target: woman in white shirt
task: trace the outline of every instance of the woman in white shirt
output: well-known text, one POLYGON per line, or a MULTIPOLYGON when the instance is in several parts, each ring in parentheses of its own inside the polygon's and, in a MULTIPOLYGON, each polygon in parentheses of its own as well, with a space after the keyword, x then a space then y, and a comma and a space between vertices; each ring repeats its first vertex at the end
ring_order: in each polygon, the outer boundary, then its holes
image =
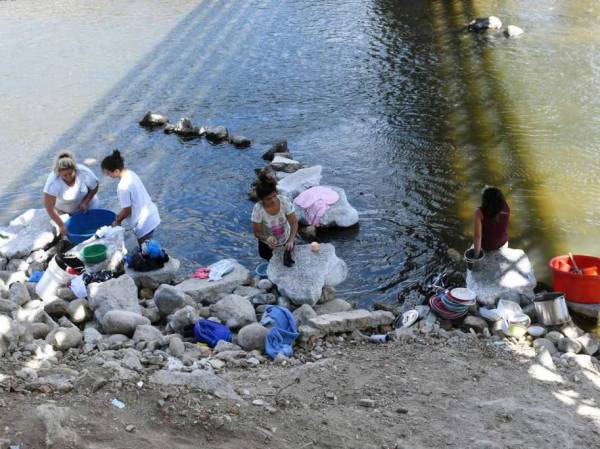
POLYGON ((62 151, 56 158, 53 172, 49 174, 43 190, 44 194, 44 205, 49 215, 59 228, 61 234, 66 236, 67 232, 64 222, 59 215, 66 213, 71 215, 79 211, 85 211, 99 207, 99 201, 96 195, 99 185, 98 179, 88 167, 77 163, 73 154, 67 151, 62 151))
POLYGON ((117 194, 121 209, 116 218, 114 225, 121 225, 124 221, 128 226, 132 227, 140 244, 148 239, 152 238, 154 232, 160 223, 160 219, 157 207, 152 201, 147 191, 142 182, 135 172, 125 168, 124 160, 118 150, 114 150, 112 154, 103 159, 101 166, 104 173, 114 179, 119 179, 117 190, 117 194))

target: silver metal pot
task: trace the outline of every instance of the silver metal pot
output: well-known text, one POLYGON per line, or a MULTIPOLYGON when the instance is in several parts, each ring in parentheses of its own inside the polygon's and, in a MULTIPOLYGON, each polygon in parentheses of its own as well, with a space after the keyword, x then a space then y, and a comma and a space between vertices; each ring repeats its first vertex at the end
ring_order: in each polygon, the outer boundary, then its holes
POLYGON ((564 293, 558 292, 538 294, 534 300, 534 305, 537 317, 539 322, 544 325, 555 325, 562 324, 569 321, 570 317, 565 298, 564 293))

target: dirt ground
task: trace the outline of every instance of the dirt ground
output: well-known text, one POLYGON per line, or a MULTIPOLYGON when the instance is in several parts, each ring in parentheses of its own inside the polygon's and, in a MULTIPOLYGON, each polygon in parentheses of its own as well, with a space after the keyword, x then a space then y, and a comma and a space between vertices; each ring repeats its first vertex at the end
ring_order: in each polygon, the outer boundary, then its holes
POLYGON ((267 363, 251 369, 226 369, 221 375, 232 384, 244 400, 236 401, 223 400, 183 387, 152 386, 142 375, 143 387, 137 385, 138 380, 109 382, 93 394, 75 390, 65 394, 51 393, 7 392, 0 395, 0 422, 5 438, 24 449, 60 447, 52 441, 46 442, 46 428, 35 412, 37 405, 50 403, 68 409, 68 416, 63 423, 65 429, 76 433, 79 447, 109 449, 224 448, 362 448, 559 448, 600 447, 600 377, 594 368, 558 366, 553 372, 537 364, 533 350, 522 346, 505 347, 469 335, 446 338, 424 337, 380 344, 347 341, 327 344, 320 360, 295 366, 267 363), (110 404, 114 397, 126 404, 123 410, 110 404))

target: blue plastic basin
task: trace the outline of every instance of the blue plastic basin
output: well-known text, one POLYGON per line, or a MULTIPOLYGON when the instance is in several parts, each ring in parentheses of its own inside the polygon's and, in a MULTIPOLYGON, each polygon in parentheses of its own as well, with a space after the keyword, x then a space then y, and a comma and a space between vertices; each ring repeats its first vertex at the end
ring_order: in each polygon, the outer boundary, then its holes
POLYGON ((113 224, 117 214, 109 210, 101 209, 93 209, 83 213, 78 213, 70 217, 65 223, 68 233, 68 237, 71 242, 76 245, 92 237, 100 227, 113 224))
POLYGON ((267 271, 269 263, 267 262, 263 262, 257 266, 255 270, 255 274, 260 278, 262 279, 267 278, 267 271))

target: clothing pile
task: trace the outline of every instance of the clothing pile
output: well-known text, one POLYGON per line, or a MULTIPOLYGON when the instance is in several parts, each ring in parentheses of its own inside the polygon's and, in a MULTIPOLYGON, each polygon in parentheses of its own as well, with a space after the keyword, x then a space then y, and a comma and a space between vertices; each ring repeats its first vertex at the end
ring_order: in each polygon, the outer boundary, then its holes
POLYGON ((263 318, 261 320, 261 324, 270 329, 266 337, 265 344, 265 351, 270 358, 275 359, 280 353, 287 357, 293 356, 293 345, 296 338, 300 335, 294 318, 291 312, 287 308, 271 305, 266 308, 263 318))
POLYGON ((329 207, 339 201, 339 194, 330 188, 322 186, 316 186, 308 189, 303 192, 295 198, 294 203, 297 206, 303 209, 307 220, 309 224, 316 227, 320 226, 320 221, 327 211, 329 207))
POLYGON ((161 269, 169 260, 169 256, 161 247, 159 242, 155 240, 150 240, 143 243, 141 248, 137 251, 124 257, 126 266, 136 271, 143 272, 151 271, 161 269))

